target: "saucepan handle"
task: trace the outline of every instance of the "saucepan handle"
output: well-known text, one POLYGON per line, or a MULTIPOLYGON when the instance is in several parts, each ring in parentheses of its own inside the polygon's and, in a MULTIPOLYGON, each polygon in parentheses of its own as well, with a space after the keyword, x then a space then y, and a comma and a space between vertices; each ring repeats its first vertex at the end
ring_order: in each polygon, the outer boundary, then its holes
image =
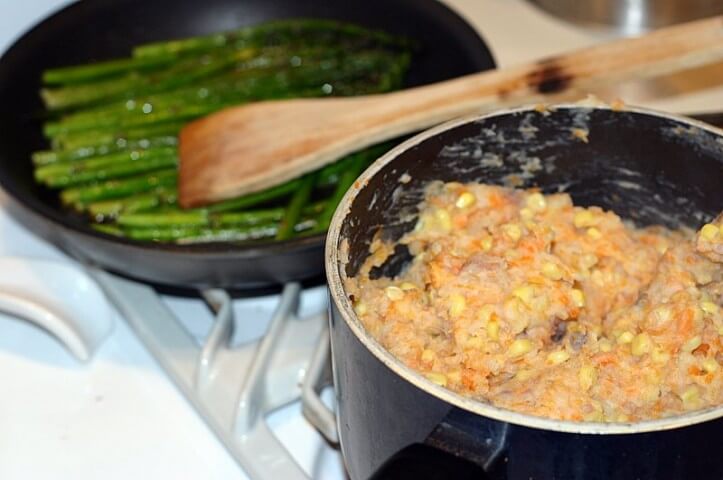
POLYGON ((320 396, 321 391, 332 384, 330 345, 328 326, 324 324, 319 341, 304 378, 302 385, 302 411, 306 419, 332 444, 337 444, 339 440, 335 413, 325 405, 320 396))

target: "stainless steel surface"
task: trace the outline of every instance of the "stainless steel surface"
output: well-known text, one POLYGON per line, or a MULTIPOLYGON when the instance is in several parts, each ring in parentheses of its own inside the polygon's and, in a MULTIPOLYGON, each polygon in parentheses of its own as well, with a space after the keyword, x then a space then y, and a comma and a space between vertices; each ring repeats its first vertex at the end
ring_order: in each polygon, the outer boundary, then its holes
POLYGON ((716 15, 723 14, 723 0, 559 0, 528 0, 547 12, 566 20, 576 23, 593 26, 604 27, 612 27, 627 35, 634 35, 650 29, 716 15))

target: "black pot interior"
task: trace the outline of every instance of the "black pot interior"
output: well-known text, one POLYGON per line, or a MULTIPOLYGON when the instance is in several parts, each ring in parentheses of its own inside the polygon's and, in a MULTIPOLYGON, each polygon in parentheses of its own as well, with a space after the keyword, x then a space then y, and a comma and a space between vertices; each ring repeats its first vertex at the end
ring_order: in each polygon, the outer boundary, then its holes
POLYGON ((96 232, 88 227, 84 218, 69 212, 60 206, 55 193, 40 186, 33 180, 30 152, 48 147, 40 130, 43 108, 38 94, 41 72, 50 67, 127 56, 133 46, 147 42, 223 31, 274 19, 301 17, 332 18, 411 37, 418 42, 419 48, 406 81, 408 86, 430 83, 494 67, 494 62, 484 43, 468 24, 445 6, 433 0, 346 0, 342 2, 282 0, 207 0, 200 2, 189 0, 94 0, 76 3, 45 20, 17 41, 0 60, 0 102, 4 112, 0 119, 0 184, 16 200, 42 219, 52 221, 42 233, 76 257, 137 278, 168 284, 265 284, 318 275, 323 272, 323 235, 313 236, 314 254, 310 253, 310 238, 277 243, 269 242, 253 245, 212 244, 185 246, 151 244, 120 239, 96 232), (255 265, 246 268, 225 266, 218 261, 219 254, 240 263, 251 257, 275 256, 280 253, 300 252, 298 263, 285 269, 288 262, 263 268, 255 265), (139 268, 118 257, 124 246, 133 246, 136 250, 124 252, 126 256, 136 258, 140 248, 148 252, 139 268), (186 272, 173 265, 187 261, 195 253, 197 262, 186 272), (205 263, 204 253, 212 253, 217 261, 213 266, 205 263), (77 245, 76 234, 83 234, 83 246, 71 249, 66 245, 77 245), (150 256, 155 251, 161 255, 150 256))
MULTIPOLYGON (((550 111, 523 110, 491 116, 454 127, 426 139, 406 150, 381 168, 358 193, 341 228, 341 238, 348 238, 350 247, 346 275, 353 276, 368 255, 368 247, 375 234, 380 231, 383 239, 397 240, 414 226, 425 187, 432 180, 473 182, 541 188, 546 193, 561 191, 570 193, 575 203, 582 206, 598 205, 640 225, 662 224, 672 228, 685 226, 696 229, 723 209, 723 132, 700 127, 666 117, 638 112, 579 107, 554 109, 550 111), (399 181, 405 172, 411 179, 407 184, 399 181)), ((409 257, 405 247, 398 246, 393 256, 381 267, 371 272, 372 276, 394 276, 400 272, 409 257)))

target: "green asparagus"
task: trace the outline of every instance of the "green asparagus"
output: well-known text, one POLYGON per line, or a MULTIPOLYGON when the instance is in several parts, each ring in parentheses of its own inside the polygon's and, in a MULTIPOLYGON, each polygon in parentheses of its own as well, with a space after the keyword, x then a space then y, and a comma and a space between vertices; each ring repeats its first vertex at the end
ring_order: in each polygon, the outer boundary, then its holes
POLYGON ((327 227, 338 202, 360 172, 387 148, 387 144, 350 155, 305 176, 261 191, 196 209, 181 210, 177 203, 178 134, 186 122, 226 107, 254 101, 302 97, 335 96, 383 93, 401 87, 409 65, 413 46, 405 39, 330 20, 297 19, 272 22, 227 33, 142 45, 134 49, 131 58, 49 70, 43 73, 44 87, 40 95, 50 113, 43 129, 51 148, 32 153, 35 180, 50 188, 58 189, 62 203, 88 216, 93 228, 104 233, 145 241, 162 241, 182 243, 217 241, 283 240, 299 235, 322 233, 327 227))
POLYGON ((124 179, 114 179, 89 185, 85 185, 73 188, 64 189, 60 195, 64 204, 73 206, 81 209, 83 205, 103 200, 123 197, 154 189, 154 188, 164 186, 175 186, 177 181, 177 172, 175 168, 171 169, 163 169, 148 175, 142 175, 124 179))
POLYGON ((176 136, 161 136, 134 140, 126 140, 110 144, 92 145, 84 146, 74 149, 60 150, 46 150, 34 152, 32 156, 33 163, 38 167, 51 164, 67 162, 95 157, 103 156, 126 151, 143 150, 158 147, 177 146, 178 140, 176 136))
POLYGON ((96 222, 102 222, 107 220, 116 218, 120 213, 134 213, 150 211, 163 206, 172 206, 176 204, 177 198, 177 193, 174 188, 164 187, 158 187, 151 191, 135 194, 117 199, 94 202, 87 205, 87 211, 96 222))
POLYGON ((293 236, 295 226, 301 216, 303 207, 308 203, 313 189, 317 180, 318 174, 313 173, 307 175, 301 179, 301 183, 299 187, 292 196, 284 214, 280 221, 278 230, 275 238, 278 240, 286 240, 293 236))

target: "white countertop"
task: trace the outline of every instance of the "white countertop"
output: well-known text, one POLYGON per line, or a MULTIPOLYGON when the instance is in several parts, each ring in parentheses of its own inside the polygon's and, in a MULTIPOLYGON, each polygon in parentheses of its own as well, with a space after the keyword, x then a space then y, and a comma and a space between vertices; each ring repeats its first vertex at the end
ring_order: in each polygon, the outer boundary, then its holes
MULTIPOLYGON (((0 402, 0 476, 3 480, 38 479, 126 479, 130 478, 181 479, 217 478, 240 479, 246 476, 168 380, 121 319, 116 318, 114 331, 90 365, 80 365, 52 338, 35 328, 0 314, 0 378, 2 382, 0 402)), ((448 0, 449 4, 481 31, 501 66, 546 56, 601 41, 604 36, 594 35, 548 16, 520 0, 448 0)), ((50 12, 70 2, 66 0, 0 0, 0 51, 4 51, 22 32, 50 12)), ((61 252, 30 233, 10 219, 2 207, 7 200, 0 192, 0 255, 20 255, 69 261, 61 252)), ((304 467, 310 470, 320 461, 315 457, 320 440, 294 408, 271 421, 281 436, 288 441, 304 467)), ((682 112, 723 111, 723 81, 719 78, 718 86, 687 95, 644 102, 648 106, 682 112)), ((331 457, 317 475, 321 478, 341 478, 338 460, 331 457)), ((268 301, 240 305, 249 314, 268 314, 268 301)), ((323 291, 313 292, 312 310, 323 300, 323 291)), ((192 310, 200 307, 179 301, 174 306, 192 310)), ((683 80, 673 79, 675 86, 683 80)))

